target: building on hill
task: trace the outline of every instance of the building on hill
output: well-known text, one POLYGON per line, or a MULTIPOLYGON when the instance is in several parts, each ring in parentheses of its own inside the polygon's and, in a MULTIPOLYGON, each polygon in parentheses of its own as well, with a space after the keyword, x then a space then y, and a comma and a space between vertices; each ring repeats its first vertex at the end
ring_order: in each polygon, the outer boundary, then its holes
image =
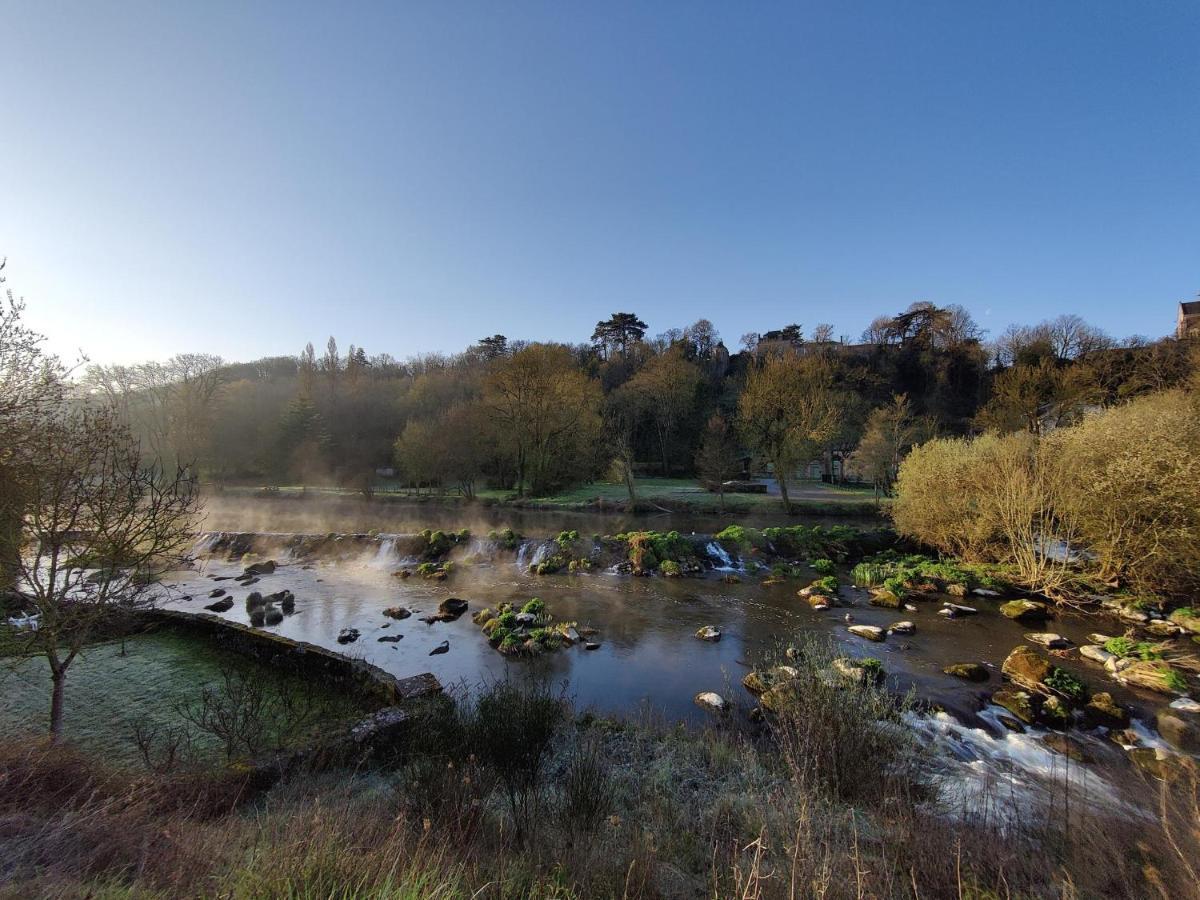
POLYGON ((1176 333, 1177 340, 1187 337, 1200 337, 1200 300, 1188 302, 1181 302, 1179 306, 1176 333))

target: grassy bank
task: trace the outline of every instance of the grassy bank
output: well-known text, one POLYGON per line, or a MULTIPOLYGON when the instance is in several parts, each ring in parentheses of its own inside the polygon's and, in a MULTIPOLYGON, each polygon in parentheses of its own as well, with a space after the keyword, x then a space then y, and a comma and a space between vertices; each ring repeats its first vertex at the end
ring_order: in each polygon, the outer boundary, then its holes
POLYGON ((472 703, 432 703, 414 726, 354 768, 304 771, 258 795, 234 769, 182 770, 151 777, 115 769, 77 752, 9 742, 0 749, 0 804, 5 852, 1 889, 11 896, 524 898, 683 897, 1197 897, 1195 785, 1169 795, 1158 820, 1099 813, 1062 789, 1017 815, 1012 794, 998 789, 970 807, 956 806, 932 776, 927 748, 903 724, 904 707, 870 679, 829 680, 829 649, 811 644, 792 660, 796 681, 758 725, 731 713, 699 731, 645 719, 622 722, 579 717, 558 697, 497 684, 472 703))
MULTIPOLYGON (((480 490, 472 501, 453 491, 440 493, 401 488, 385 483, 375 485, 371 495, 373 499, 436 504, 468 506, 472 504, 530 509, 599 512, 629 512, 630 506, 628 492, 623 484, 597 482, 574 487, 551 495, 519 497, 512 491, 490 489, 480 490)), ((636 482, 635 512, 669 512, 744 515, 757 513, 784 514, 782 502, 778 496, 765 494, 726 494, 723 511, 720 497, 706 489, 693 479, 639 478, 636 482)), ((885 515, 890 502, 887 498, 877 499, 870 488, 831 485, 820 482, 801 482, 791 488, 793 515, 823 515, 872 518, 885 515)), ((362 492, 345 488, 293 485, 265 486, 224 486, 222 492, 237 495, 267 494, 281 496, 323 495, 342 496, 362 496, 362 492)))

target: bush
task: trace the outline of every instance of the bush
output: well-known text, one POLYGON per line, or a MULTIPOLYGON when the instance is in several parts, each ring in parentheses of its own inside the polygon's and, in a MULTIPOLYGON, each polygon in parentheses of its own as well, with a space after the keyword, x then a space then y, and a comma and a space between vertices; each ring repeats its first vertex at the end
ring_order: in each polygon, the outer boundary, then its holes
POLYGON ((832 560, 825 558, 813 560, 813 562, 809 564, 812 569, 822 575, 830 575, 834 574, 836 566, 832 560))
POLYGON ((533 826, 540 800, 541 780, 552 742, 563 721, 565 712, 563 703, 542 690, 504 682, 489 687, 479 696, 471 713, 471 744, 477 757, 493 770, 503 785, 519 843, 524 843, 533 826))
POLYGON ((1045 684, 1068 699, 1074 702, 1082 701, 1086 696, 1086 686, 1077 678, 1065 669, 1055 667, 1045 679, 1045 684))

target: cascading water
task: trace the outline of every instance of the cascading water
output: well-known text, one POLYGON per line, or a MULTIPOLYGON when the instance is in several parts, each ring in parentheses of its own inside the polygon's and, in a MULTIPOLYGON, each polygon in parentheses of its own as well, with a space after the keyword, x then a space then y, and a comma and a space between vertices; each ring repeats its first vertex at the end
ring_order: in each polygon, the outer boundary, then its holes
POLYGON ((707 555, 716 562, 713 568, 719 571, 739 571, 740 567, 736 565, 725 549, 716 541, 710 541, 705 548, 707 555))
POLYGON ((380 535, 379 546, 371 564, 375 568, 393 568, 398 562, 396 557, 397 535, 380 535))

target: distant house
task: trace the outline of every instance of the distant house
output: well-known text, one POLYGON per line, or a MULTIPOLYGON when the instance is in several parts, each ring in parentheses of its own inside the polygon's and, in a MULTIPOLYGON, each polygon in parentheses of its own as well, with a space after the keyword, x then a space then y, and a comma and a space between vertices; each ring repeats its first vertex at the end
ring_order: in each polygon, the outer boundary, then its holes
POLYGON ((1190 336, 1200 336, 1200 300, 1189 302, 1180 302, 1179 307, 1176 332, 1176 337, 1181 340, 1190 336))

